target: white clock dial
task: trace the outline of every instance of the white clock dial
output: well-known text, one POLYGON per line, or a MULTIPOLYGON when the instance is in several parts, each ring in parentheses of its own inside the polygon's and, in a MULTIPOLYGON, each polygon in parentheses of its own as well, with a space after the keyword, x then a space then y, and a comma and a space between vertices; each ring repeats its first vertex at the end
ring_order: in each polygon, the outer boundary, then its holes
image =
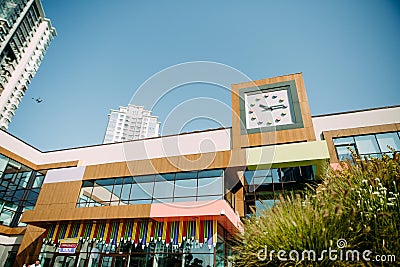
POLYGON ((246 125, 247 129, 267 127, 292 124, 294 123, 292 117, 290 104, 289 101, 288 92, 285 88, 284 90, 270 91, 260 91, 245 93, 245 103, 246 121, 246 125))

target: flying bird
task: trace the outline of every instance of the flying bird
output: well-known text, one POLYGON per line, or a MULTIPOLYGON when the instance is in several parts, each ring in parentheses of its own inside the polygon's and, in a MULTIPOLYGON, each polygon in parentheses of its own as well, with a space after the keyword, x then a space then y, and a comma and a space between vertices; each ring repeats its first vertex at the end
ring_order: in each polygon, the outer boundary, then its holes
POLYGON ((40 97, 38 98, 34 99, 36 98, 31 98, 34 100, 38 103, 40 103, 44 100, 40 98, 40 97))

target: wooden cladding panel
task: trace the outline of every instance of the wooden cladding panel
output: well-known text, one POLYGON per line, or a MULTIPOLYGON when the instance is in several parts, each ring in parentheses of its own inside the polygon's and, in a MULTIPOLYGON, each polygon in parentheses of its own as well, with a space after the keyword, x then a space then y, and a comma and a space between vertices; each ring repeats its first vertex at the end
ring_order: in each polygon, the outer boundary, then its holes
POLYGON ((246 135, 240 135, 242 147, 248 147, 266 145, 266 140, 274 140, 269 144, 280 144, 297 142, 308 141, 315 141, 314 129, 309 127, 307 128, 286 130, 274 132, 259 133, 246 135))
MULTIPOLYGON (((247 88, 257 86, 261 86, 271 84, 295 80, 298 94, 299 102, 307 102, 308 104, 308 100, 302 75, 301 73, 295 73, 297 74, 293 74, 264 79, 248 82, 237 84, 233 84, 232 87, 235 93, 233 97, 232 96, 232 101, 236 100, 237 104, 237 108, 239 107, 238 104, 239 97, 238 93, 239 89, 247 88)), ((306 110, 303 111, 307 111, 307 108, 306 110)))
POLYGON ((43 184, 42 188, 39 195, 36 203, 36 207, 43 205, 55 205, 59 204, 66 205, 75 206, 79 195, 82 182, 80 181, 72 181, 74 182, 69 182, 47 183, 43 184))
POLYGON ((1 225, 0 226, 0 234, 8 236, 19 235, 24 234, 26 230, 26 227, 18 227, 12 228, 7 226, 1 225))
POLYGON ((244 188, 242 187, 237 193, 236 191, 235 198, 235 211, 237 211, 238 212, 240 217, 244 217, 245 215, 244 209, 245 211, 244 204, 244 188))
POLYGON ((84 175, 84 179, 89 179, 106 178, 127 176, 177 172, 195 170, 199 170, 230 167, 237 166, 245 166, 245 152, 241 150, 232 150, 213 153, 209 153, 188 155, 165 158, 160 158, 154 159, 125 162, 110 163, 97 165, 87 166, 84 175))
POLYGON ((316 141, 309 105, 302 75, 299 73, 289 75, 270 78, 255 81, 232 85, 232 144, 234 148, 247 147, 266 145, 288 143, 306 141, 316 141), (292 81, 293 79, 295 81, 298 95, 303 123, 303 128, 284 130, 274 132, 254 133, 255 134, 242 135, 240 129, 240 102, 239 91, 240 89, 288 81, 292 81))
POLYGON ((35 225, 40 225, 45 222, 66 221, 82 221, 105 220, 114 219, 137 218, 150 218, 150 204, 143 204, 119 206, 108 206, 85 208, 79 208, 71 207, 67 204, 64 206, 60 204, 55 206, 49 205, 42 205, 30 211, 26 211, 23 215, 22 220, 23 222, 35 225))
POLYGON ((147 218, 150 214, 150 205, 137 205, 115 206, 109 206, 86 208, 77 208, 76 204, 79 196, 82 183, 81 181, 74 181, 72 182, 62 182, 58 183, 44 184, 40 193, 34 210, 27 211, 23 214, 22 221, 26 223, 32 223, 58 221, 78 220, 82 220, 130 218, 147 218))
POLYGON ((130 174, 127 164, 129 164, 130 163, 122 162, 117 162, 115 163, 111 163, 96 165, 88 166, 85 168, 84 179, 89 178, 108 178, 118 176, 129 176, 130 174), (122 166, 126 166, 124 168, 120 167, 122 166))
POLYGON ((37 165, 37 170, 42 170, 53 169, 60 168, 75 167, 77 166, 79 161, 77 160, 73 161, 69 161, 65 162, 53 163, 37 165))
POLYGON ((372 134, 383 133, 387 132, 400 131, 400 123, 396 123, 394 124, 390 124, 371 126, 362 127, 345 129, 341 129, 328 131, 323 131, 323 135, 328 147, 328 150, 330 155, 331 163, 338 163, 338 159, 333 141, 333 138, 353 136, 360 135, 372 134))

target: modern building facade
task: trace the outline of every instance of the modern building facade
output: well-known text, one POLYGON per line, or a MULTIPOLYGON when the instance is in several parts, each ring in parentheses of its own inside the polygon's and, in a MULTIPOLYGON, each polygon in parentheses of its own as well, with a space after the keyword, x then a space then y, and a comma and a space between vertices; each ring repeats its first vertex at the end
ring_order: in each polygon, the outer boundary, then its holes
POLYGON ((46 19, 40 0, 4 0, 0 2, 0 64, 1 68, 0 73, 0 129, 7 129, 22 99, 28 86, 38 69, 46 51, 50 43, 57 33, 51 24, 50 20, 46 19))
POLYGON ((126 107, 119 107, 119 110, 111 110, 108 116, 109 118, 106 131, 103 142, 104 144, 109 143, 133 140, 159 136, 159 129, 160 123, 157 116, 153 116, 151 111, 145 109, 141 106, 137 106, 130 104, 126 107))
POLYGON ((363 155, 377 156, 393 152, 387 146, 400 152, 400 106, 389 107, 317 116, 311 116, 301 73, 232 85, 232 127, 124 142, 43 152, 0 130, 1 177, 2 207, 0 231, 0 252, 7 259, 6 266, 18 266, 39 259, 44 266, 230 266, 230 244, 232 236, 243 231, 242 217, 251 216, 264 206, 261 201, 272 207, 281 194, 302 190, 307 183, 318 178, 324 165, 330 162, 332 167, 349 154, 342 147, 354 147, 355 151, 363 155), (202 142, 212 142, 214 146, 202 146, 202 142))

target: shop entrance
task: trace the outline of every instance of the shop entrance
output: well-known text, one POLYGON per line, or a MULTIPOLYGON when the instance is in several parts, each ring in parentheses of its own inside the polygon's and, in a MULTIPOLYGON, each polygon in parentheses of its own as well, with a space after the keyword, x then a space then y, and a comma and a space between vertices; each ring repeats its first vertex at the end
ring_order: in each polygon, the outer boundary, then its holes
POLYGON ((219 244, 217 242, 216 247, 190 239, 185 241, 185 243, 180 245, 168 245, 161 241, 150 242, 147 246, 140 244, 136 245, 129 242, 122 242, 117 245, 108 245, 101 242, 82 242, 78 244, 75 253, 59 253, 60 249, 53 245, 48 244, 44 244, 38 257, 43 267, 182 267, 187 266, 206 267, 221 266, 220 264, 216 265, 217 256, 219 244))
POLYGON ((70 254, 65 254, 55 253, 50 261, 45 261, 43 266, 46 267, 100 267, 98 266, 105 267, 128 267, 128 263, 129 255, 127 254, 103 254, 96 258, 90 259, 84 259, 80 258, 76 255, 70 254))

